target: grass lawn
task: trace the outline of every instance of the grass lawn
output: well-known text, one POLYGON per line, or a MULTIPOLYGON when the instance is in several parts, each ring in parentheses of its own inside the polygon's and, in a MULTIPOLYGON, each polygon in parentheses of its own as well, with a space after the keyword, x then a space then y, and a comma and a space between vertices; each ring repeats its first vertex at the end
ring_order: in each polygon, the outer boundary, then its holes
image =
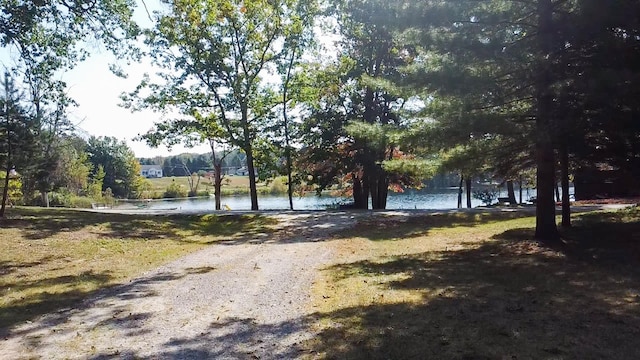
POLYGON ((0 334, 12 325, 32 319, 37 316, 71 306, 99 289, 119 284, 171 260, 223 239, 236 239, 260 232, 269 232, 275 220, 255 215, 153 216, 109 214, 57 209, 16 208, 8 210, 8 218, 0 221, 0 317, 0 334))
POLYGON ((598 213, 574 215, 574 228, 563 231, 564 246, 560 249, 550 249, 533 240, 534 217, 501 220, 493 215, 477 215, 461 214, 417 217, 405 222, 394 220, 374 222, 366 221, 332 241, 336 254, 334 263, 323 271, 322 279, 314 287, 317 337, 305 344, 314 358, 356 359, 639 359, 640 351, 637 342, 640 330, 640 207, 613 213, 598 213))

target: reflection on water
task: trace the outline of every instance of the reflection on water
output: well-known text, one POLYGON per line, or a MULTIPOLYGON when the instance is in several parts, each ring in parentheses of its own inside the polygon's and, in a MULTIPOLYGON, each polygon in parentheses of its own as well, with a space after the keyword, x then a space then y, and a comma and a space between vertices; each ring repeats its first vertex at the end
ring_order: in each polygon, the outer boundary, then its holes
MULTIPOLYGON (((432 192, 410 190, 403 193, 390 193, 388 198, 387 209, 451 209, 457 207, 457 190, 443 190, 432 192)), ((207 211, 215 209, 215 203, 213 198, 194 198, 192 199, 162 200, 146 202, 145 208, 153 210, 174 209, 193 211, 207 211)), ((295 210, 320 210, 335 207, 339 204, 349 203, 351 199, 328 196, 319 197, 311 195, 303 197, 294 197, 293 201, 295 210)), ((287 210, 289 206, 287 195, 275 196, 266 196, 259 196, 258 202, 260 210, 287 210)), ((250 198, 247 194, 242 196, 223 196, 222 201, 223 208, 227 206, 232 210, 250 210, 250 198)), ((472 198, 472 207, 482 205, 481 201, 472 198)), ((463 206, 466 206, 466 197, 463 196, 463 206)), ((529 195, 525 194, 524 199, 528 199, 529 195)), ((535 195, 534 191, 530 195, 535 195)))

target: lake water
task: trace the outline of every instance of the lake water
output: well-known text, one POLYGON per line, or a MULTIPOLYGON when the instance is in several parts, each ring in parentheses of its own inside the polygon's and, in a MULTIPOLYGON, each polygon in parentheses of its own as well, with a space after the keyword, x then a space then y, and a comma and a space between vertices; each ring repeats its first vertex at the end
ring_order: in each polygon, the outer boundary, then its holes
MULTIPOLYGON (((457 207, 457 190, 424 191, 409 190, 403 193, 390 193, 387 202, 387 209, 451 209, 457 207)), ((176 209, 188 211, 204 211, 215 210, 215 203, 213 197, 209 198, 198 198, 167 200, 160 200, 145 202, 145 209, 154 210, 161 210, 176 209)), ((349 203, 351 199, 328 196, 319 196, 310 195, 302 197, 293 197, 294 210, 322 210, 335 207, 339 204, 349 203)), ((287 196, 269 196, 265 195, 258 198, 258 202, 260 210, 288 210, 289 206, 287 196)), ((250 210, 251 206, 250 198, 247 194, 242 196, 222 196, 223 209, 226 204, 232 210, 250 210)), ((482 205, 481 201, 472 198, 472 207, 482 205)), ((528 199, 527 192, 523 192, 523 200, 528 199)), ((463 194, 463 206, 466 206, 466 198, 463 194)), ((536 195, 534 189, 529 195, 536 195)))

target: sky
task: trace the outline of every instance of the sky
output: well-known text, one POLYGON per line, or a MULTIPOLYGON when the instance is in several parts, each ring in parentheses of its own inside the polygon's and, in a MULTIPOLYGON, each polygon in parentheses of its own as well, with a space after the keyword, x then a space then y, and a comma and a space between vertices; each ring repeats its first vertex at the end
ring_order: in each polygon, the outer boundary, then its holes
POLYGON ((143 142, 132 140, 139 134, 145 133, 152 128, 154 123, 161 120, 161 114, 148 110, 132 113, 130 110, 120 107, 120 93, 134 90, 145 72, 153 73, 153 69, 148 65, 139 64, 123 67, 129 75, 127 79, 119 78, 110 71, 108 67, 112 57, 108 52, 99 52, 94 54, 87 60, 71 71, 63 75, 62 79, 67 82, 69 95, 78 102, 79 106, 70 110, 70 117, 77 127, 90 135, 99 136, 112 136, 125 141, 134 152, 137 157, 147 157, 175 155, 185 152, 191 152, 202 153, 210 151, 208 144, 189 149, 179 146, 172 147, 171 151, 165 147, 151 148, 143 142))
MULTIPOLYGON (((144 142, 132 140, 138 135, 146 132, 152 128, 154 123, 161 120, 161 115, 148 110, 133 113, 129 110, 119 106, 121 93, 132 91, 139 83, 144 73, 153 73, 154 71, 149 64, 132 64, 128 66, 124 63, 119 63, 128 75, 126 79, 118 77, 109 70, 109 64, 114 62, 114 57, 106 50, 91 48, 92 54, 90 58, 79 64, 72 70, 62 75, 62 80, 67 81, 69 95, 78 102, 78 107, 71 109, 70 117, 80 130, 88 135, 101 136, 111 136, 126 142, 133 151, 137 157, 148 157, 174 155, 186 152, 204 153, 210 151, 208 144, 189 149, 182 146, 174 146, 170 150, 164 146, 153 148, 147 146, 144 142)), ((139 0, 135 15, 137 21, 142 27, 149 27, 150 21, 139 0)), ((157 0, 145 0, 150 11, 159 6, 157 0)))

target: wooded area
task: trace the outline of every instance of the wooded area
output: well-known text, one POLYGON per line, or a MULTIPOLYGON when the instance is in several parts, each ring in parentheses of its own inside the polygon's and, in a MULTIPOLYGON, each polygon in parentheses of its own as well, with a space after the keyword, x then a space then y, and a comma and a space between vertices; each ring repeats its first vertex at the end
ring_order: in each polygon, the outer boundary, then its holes
MULTIPOLYGON (((213 150, 212 166, 219 175, 226 155, 235 148, 245 154, 251 189, 251 208, 257 211, 256 173, 288 175, 290 187, 303 181, 322 190, 339 182, 348 184, 355 208, 385 209, 388 190, 422 186, 424 180, 443 170, 459 172, 461 181, 488 175, 499 181, 512 182, 534 174, 537 191, 536 238, 552 241, 557 239, 554 192, 558 183, 562 183, 563 225, 569 226, 569 180, 589 172, 615 171, 623 179, 637 179, 640 171, 640 68, 640 1, 559 0, 419 1, 346 0, 326 2, 319 0, 223 0, 217 1, 161 0, 162 10, 150 15, 155 25, 143 30, 133 22, 134 0, 98 0, 90 3, 58 1, 1 1, 0 44, 20 54, 3 80, 0 144, 0 160, 5 178, 2 214, 10 188, 10 178, 15 176, 25 200, 41 193, 44 203, 48 192, 61 187, 73 192, 103 194, 109 188, 114 196, 135 197, 141 185, 131 151, 113 138, 93 138, 86 141, 76 136, 67 115, 75 102, 66 95, 66 84, 55 75, 70 70, 87 56, 87 42, 99 41, 118 56, 135 62, 148 57, 155 67, 136 89, 122 95, 123 106, 134 110, 153 109, 168 114, 149 132, 138 137, 151 145, 208 142, 213 150)), ((216 177, 216 202, 220 204, 220 176, 216 177)), ((625 191, 637 196, 638 188, 625 191)), ((112 69, 122 76, 123 69, 112 69)))

